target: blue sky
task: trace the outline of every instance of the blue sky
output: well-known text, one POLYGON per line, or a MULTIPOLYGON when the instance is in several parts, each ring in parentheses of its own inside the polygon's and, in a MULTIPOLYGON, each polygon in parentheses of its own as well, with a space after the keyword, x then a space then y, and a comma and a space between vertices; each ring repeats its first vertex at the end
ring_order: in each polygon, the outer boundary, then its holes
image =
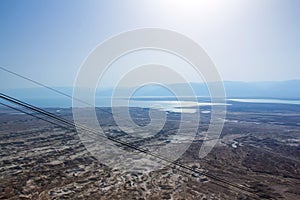
MULTIPOLYGON (((201 45, 212 59, 224 80, 241 81, 275 81, 295 79, 300 79, 300 1, 294 0, 256 0, 200 1, 200 3, 176 0, 111 0, 107 1, 49 0, 30 0, 26 1, 14 0, 1 0, 0 5, 0 65, 36 80, 52 86, 71 86, 75 79, 78 69, 86 57, 98 44, 116 34, 133 29, 148 27, 156 27, 170 29, 186 35, 201 45)), ((22 82, 1 71, 0 88, 24 86, 22 82)))

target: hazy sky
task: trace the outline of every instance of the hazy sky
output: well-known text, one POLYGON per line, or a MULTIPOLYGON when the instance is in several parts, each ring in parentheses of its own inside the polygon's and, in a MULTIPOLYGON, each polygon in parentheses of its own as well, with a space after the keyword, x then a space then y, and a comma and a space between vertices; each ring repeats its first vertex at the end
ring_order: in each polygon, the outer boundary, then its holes
MULTIPOLYGON (((202 1, 174 0, 109 0, 105 1, 67 0, 0 0, 0 65, 41 82, 53 86, 71 86, 73 83, 80 66, 89 53, 100 43, 106 39, 121 32, 139 28, 150 27, 166 28, 186 35, 201 45, 212 59, 224 80, 253 81, 262 81, 300 79, 300 1, 296 0, 235 0, 221 1, 206 0, 202 1)), ((22 87, 22 83, 0 71, 0 79, 1 89, 9 86, 22 87)))

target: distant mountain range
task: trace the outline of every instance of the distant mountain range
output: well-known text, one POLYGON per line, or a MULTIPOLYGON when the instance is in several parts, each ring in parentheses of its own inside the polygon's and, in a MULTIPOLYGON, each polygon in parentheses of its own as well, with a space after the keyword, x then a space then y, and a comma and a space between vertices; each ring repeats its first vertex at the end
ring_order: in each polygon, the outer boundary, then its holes
MULTIPOLYGON (((290 80, 288 81, 264 82, 249 82, 227 81, 224 82, 225 89, 227 98, 266 98, 289 99, 300 99, 300 80, 290 80)), ((46 88, 27 88, 25 89, 19 89, 1 90, 1 92, 10 95, 14 96, 18 98, 27 99, 48 99, 63 98, 67 98, 50 90, 46 88)), ((145 87, 135 93, 135 97, 146 96, 170 96, 170 92, 164 88, 154 85, 145 87)), ((197 96, 209 96, 209 94, 206 85, 203 83, 189 83, 194 90, 197 96)), ((97 97, 111 97, 113 89, 103 89, 97 91, 97 97)), ((54 89, 58 90, 68 95, 72 96, 73 87, 55 87, 54 89)), ((184 84, 174 84, 171 86, 179 89, 184 88, 184 84)), ((123 88, 121 90, 126 90, 129 88, 123 88)))
POLYGON ((289 81, 267 82, 238 82, 226 81, 224 84, 226 89, 227 97, 256 98, 270 98, 293 99, 299 99, 300 97, 300 80, 289 80, 289 81))
MULTIPOLYGON (((223 82, 227 98, 267 98, 290 99, 300 99, 300 80, 292 80, 288 81, 268 82, 249 82, 227 81, 223 82)), ((137 92, 137 96, 149 96, 153 95, 162 96, 167 96, 171 93, 160 87, 155 86, 151 87, 151 86, 145 88, 139 92, 137 92)), ((209 96, 208 89, 204 83, 189 83, 194 90, 197 96, 209 96)), ((179 89, 184 88, 184 84, 175 84, 173 86, 179 89)))

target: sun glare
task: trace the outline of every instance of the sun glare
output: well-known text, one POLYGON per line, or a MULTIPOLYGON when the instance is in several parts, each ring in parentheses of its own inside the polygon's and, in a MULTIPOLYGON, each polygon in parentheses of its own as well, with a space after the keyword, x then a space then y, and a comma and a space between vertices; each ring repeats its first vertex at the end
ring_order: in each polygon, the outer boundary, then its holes
POLYGON ((240 3, 234 1, 212 0, 166 0, 164 1, 160 1, 160 8, 164 10, 164 11, 167 16, 171 16, 174 20, 178 21, 193 22, 202 22, 203 24, 213 22, 214 20, 230 16, 233 11, 233 9, 238 7, 240 3))
POLYGON ((168 4, 173 7, 176 11, 178 11, 182 14, 189 15, 191 14, 192 15, 196 14, 201 15, 211 15, 215 13, 218 13, 221 9, 225 7, 226 4, 224 2, 226 1, 212 0, 167 0, 168 4))

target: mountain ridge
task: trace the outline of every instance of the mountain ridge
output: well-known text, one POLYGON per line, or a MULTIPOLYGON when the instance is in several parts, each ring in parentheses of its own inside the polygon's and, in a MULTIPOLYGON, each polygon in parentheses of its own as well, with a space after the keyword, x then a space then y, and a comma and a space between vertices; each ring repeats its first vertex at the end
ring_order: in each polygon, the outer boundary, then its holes
MULTIPOLYGON (((223 82, 227 98, 267 98, 290 99, 300 99, 300 80, 288 80, 286 81, 266 81, 254 82, 232 81, 225 81, 223 82)), ((16 97, 23 98, 38 98, 42 99, 47 98, 56 98, 60 96, 64 97, 46 88, 36 88, 28 88, 10 89, 2 90, 2 92, 16 97)), ((133 96, 137 97, 144 96, 172 96, 172 93, 166 89, 160 86, 154 85, 143 87, 143 89, 137 90, 133 96)), ((207 87, 205 83, 198 83, 192 82, 189 83, 195 92, 196 96, 210 96, 207 87)), ((114 89, 110 88, 103 89, 97 90, 96 95, 98 97, 111 97, 114 89)), ((73 88, 71 87, 53 87, 54 89, 62 92, 72 97, 73 88)), ((179 83, 175 84, 168 85, 179 90, 183 90, 186 86, 185 83, 179 83)), ((130 88, 125 87, 123 88, 119 88, 119 90, 129 90, 130 88)))

